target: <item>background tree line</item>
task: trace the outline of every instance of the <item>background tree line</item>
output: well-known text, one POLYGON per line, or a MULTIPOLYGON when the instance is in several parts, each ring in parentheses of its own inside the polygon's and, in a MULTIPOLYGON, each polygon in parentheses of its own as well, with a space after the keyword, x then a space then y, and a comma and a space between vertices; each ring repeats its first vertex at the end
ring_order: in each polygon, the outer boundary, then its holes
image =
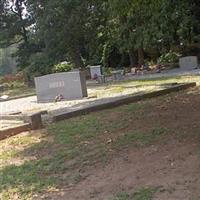
POLYGON ((117 67, 138 66, 144 64, 145 59, 156 61, 159 56, 172 50, 181 52, 183 54, 198 53, 200 40, 200 0, 194 0, 110 0, 61 0, 57 1, 53 0, 0 0, 0 48, 6 48, 17 43, 17 51, 13 53, 17 60, 18 69, 26 71, 30 75, 38 75, 50 73, 53 65, 66 60, 72 63, 74 67, 83 68, 88 65, 102 64, 107 67, 117 67))

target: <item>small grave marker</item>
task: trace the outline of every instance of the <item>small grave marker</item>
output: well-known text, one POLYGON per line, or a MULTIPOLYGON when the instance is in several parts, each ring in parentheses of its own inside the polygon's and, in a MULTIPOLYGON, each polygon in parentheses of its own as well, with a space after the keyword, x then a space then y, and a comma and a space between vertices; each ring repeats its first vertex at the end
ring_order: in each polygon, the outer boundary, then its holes
POLYGON ((198 68, 198 58, 195 56, 186 56, 188 57, 183 57, 179 59, 179 64, 180 68, 184 69, 189 70, 193 69, 198 68))
POLYGON ((97 66, 90 66, 91 79, 95 79, 102 75, 101 70, 101 66, 99 65, 97 66))

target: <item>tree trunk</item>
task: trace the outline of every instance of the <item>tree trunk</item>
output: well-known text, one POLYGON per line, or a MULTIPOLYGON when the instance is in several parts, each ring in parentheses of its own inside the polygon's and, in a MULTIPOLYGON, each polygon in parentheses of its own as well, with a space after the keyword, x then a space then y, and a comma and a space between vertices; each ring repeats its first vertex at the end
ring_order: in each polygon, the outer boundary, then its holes
POLYGON ((81 69, 84 68, 84 64, 82 58, 81 59, 81 54, 79 48, 76 48, 76 49, 72 51, 72 56, 71 54, 72 61, 75 66, 75 68, 81 69))
POLYGON ((140 66, 144 65, 144 52, 142 47, 141 47, 139 48, 138 49, 138 65, 140 66))
MULTIPOLYGON (((13 11, 19 18, 22 24, 23 24, 24 19, 23 18, 23 13, 22 15, 23 10, 21 6, 22 6, 22 1, 16 0, 15 3, 16 8, 17 12, 16 13, 13 8, 13 11)), ((21 33, 22 36, 26 47, 28 47, 29 42, 28 41, 27 31, 24 25, 22 25, 21 30, 22 28, 21 33)))
POLYGON ((135 59, 134 50, 133 49, 129 49, 129 54, 130 66, 133 67, 134 67, 136 63, 135 64, 135 59))

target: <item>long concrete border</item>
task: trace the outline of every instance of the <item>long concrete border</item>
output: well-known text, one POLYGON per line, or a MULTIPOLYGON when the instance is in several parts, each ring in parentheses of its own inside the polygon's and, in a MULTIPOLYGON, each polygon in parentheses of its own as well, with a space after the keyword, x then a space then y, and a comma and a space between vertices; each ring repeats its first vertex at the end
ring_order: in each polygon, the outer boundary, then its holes
POLYGON ((25 98, 34 96, 37 94, 33 93, 31 94, 23 95, 21 96, 11 97, 7 99, 0 99, 0 102, 5 102, 13 100, 25 98))
POLYGON ((18 134, 22 132, 29 131, 31 130, 31 125, 28 123, 24 123, 24 124, 10 128, 7 128, 0 130, 0 140, 2 140, 18 134))
MULTIPOLYGON (((47 114, 47 111, 43 111, 39 112, 30 114, 32 115, 26 116, 17 116, 19 118, 17 119, 25 122, 21 125, 16 126, 12 127, 8 127, 0 130, 0 140, 2 140, 18 134, 25 131, 35 130, 43 128, 42 120, 41 115, 43 114, 47 114)), ((2 116, 2 119, 13 120, 15 116, 2 116)))
POLYGON ((136 102, 147 99, 164 95, 174 92, 187 89, 191 87, 195 87, 196 85, 195 81, 194 83, 190 83, 173 86, 173 87, 161 90, 148 93, 134 96, 126 96, 116 100, 111 100, 108 102, 101 103, 97 105, 91 105, 87 107, 73 111, 69 111, 65 113, 54 115, 52 119, 54 123, 55 122, 56 122, 74 117, 75 117, 87 114, 93 112, 105 109, 109 109, 115 107, 127 104, 136 102))
MULTIPOLYGON (((165 89, 144 94, 133 96, 126 96, 116 100, 113 100, 113 99, 108 102, 99 103, 98 105, 91 105, 87 107, 73 111, 70 111, 62 114, 54 115, 53 118, 53 122, 56 122, 74 117, 84 115, 93 112, 105 109, 109 109, 115 107, 127 104, 136 102, 147 99, 164 95, 174 92, 190 88, 191 87, 195 87, 197 83, 189 83, 187 84, 183 84, 174 86, 170 88, 165 89)), ((30 116, 35 118, 35 116, 38 118, 34 119, 34 125, 33 122, 29 123, 24 123, 23 125, 17 126, 11 128, 7 128, 0 130, 0 140, 2 140, 18 134, 25 131, 29 131, 37 128, 42 127, 41 120, 41 114, 43 113, 37 113, 30 116), (37 127, 34 126, 36 125, 37 127)))

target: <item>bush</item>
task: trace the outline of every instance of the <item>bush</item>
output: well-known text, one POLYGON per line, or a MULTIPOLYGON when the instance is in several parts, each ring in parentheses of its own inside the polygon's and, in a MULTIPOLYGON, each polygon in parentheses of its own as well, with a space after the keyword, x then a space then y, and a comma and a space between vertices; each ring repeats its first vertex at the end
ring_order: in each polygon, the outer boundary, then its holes
POLYGON ((107 76, 113 75, 112 74, 112 69, 107 67, 104 67, 103 70, 103 74, 107 76))
POLYGON ((29 67, 25 69, 24 73, 31 77, 32 78, 36 76, 46 75, 47 74, 51 73, 51 67, 53 63, 52 61, 46 54, 42 53, 38 53, 31 55, 31 56, 29 60, 29 64, 30 63, 29 67))
POLYGON ((13 89, 25 87, 25 86, 24 82, 16 81, 12 81, 14 82, 4 83, 3 86, 5 89, 13 89))
POLYGON ((1 77, 0 82, 1 83, 6 83, 19 82, 23 83, 24 82, 24 78, 23 73, 18 73, 14 75, 12 74, 6 75, 1 77))
POLYGON ((158 60, 158 63, 163 64, 171 63, 175 63, 178 62, 179 56, 177 53, 171 51, 167 53, 160 56, 158 60))
POLYGON ((71 63, 67 62, 64 62, 56 65, 54 65, 53 70, 54 73, 65 72, 71 71, 73 69, 73 65, 71 63))

